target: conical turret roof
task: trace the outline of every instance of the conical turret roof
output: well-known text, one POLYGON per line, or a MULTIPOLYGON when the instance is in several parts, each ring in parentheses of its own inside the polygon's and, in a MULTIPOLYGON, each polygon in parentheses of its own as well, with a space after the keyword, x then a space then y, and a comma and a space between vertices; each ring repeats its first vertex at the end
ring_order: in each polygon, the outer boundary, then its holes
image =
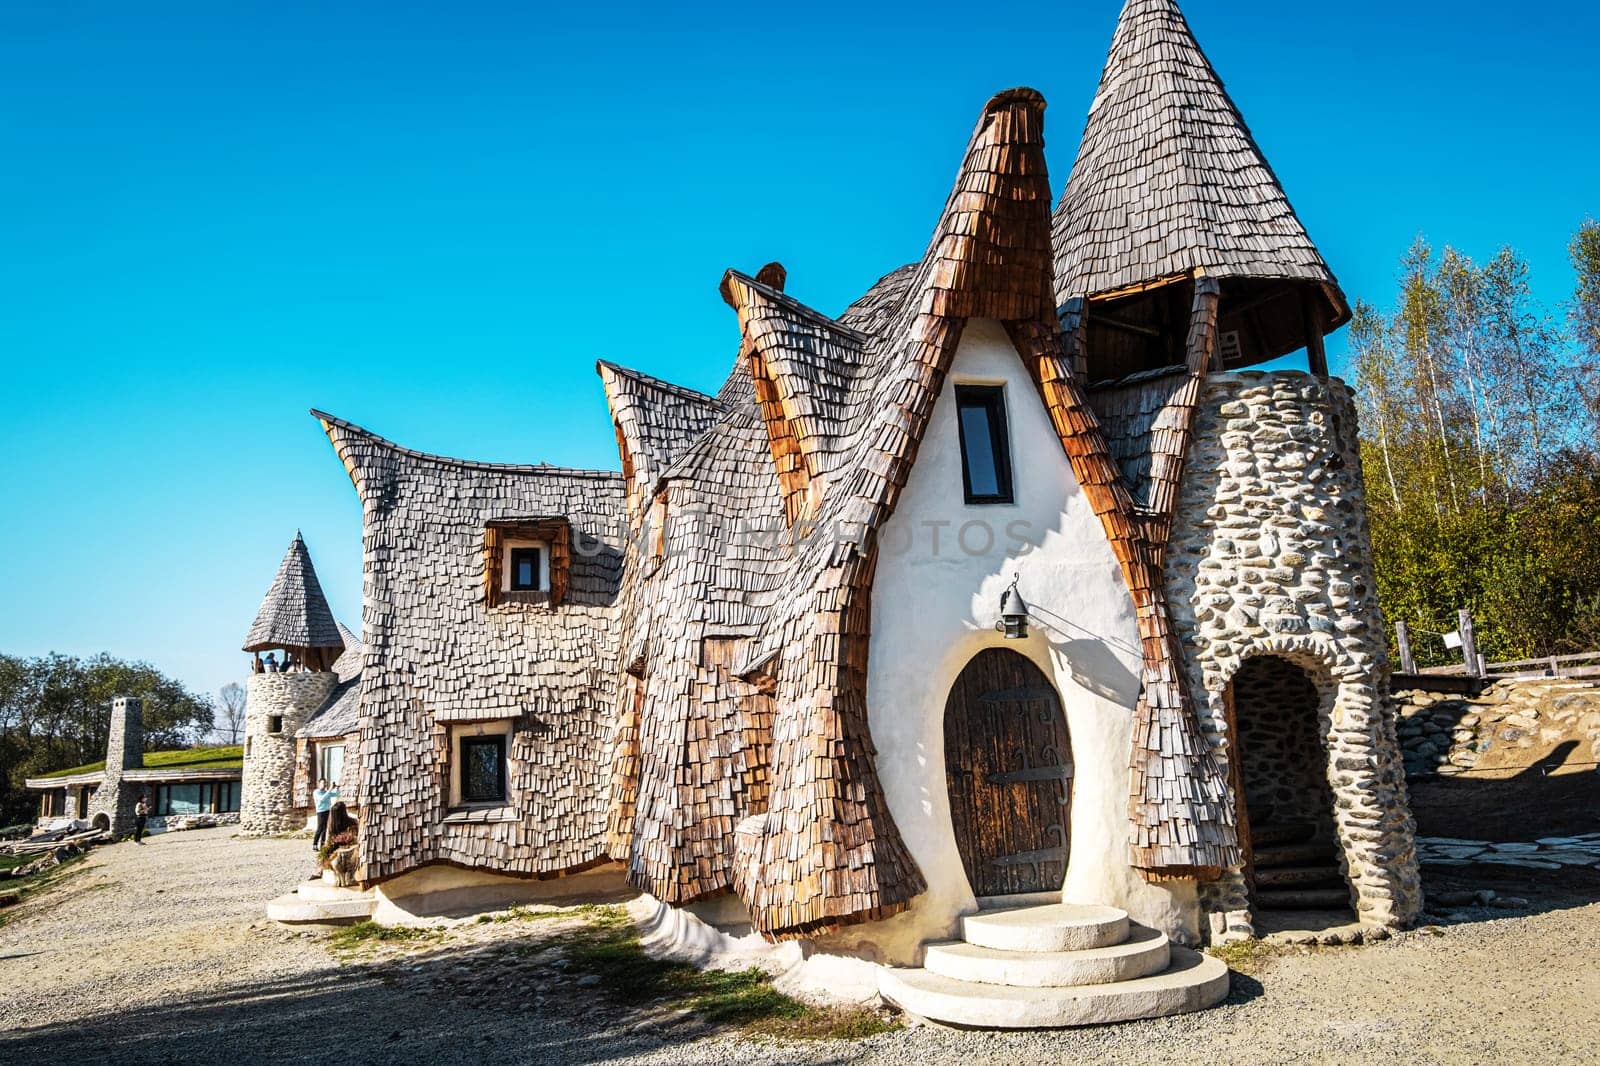
POLYGON ((1123 9, 1073 171, 1053 217, 1058 301, 1119 291, 1200 270, 1217 278, 1291 279, 1322 284, 1329 305, 1323 328, 1331 329, 1349 317, 1343 296, 1217 74, 1201 50, 1175 0, 1129 0, 1123 9))
POLYGON ((343 649, 345 642, 322 591, 304 541, 298 531, 284 558, 244 643, 243 650, 249 652, 280 648, 320 648, 343 649))

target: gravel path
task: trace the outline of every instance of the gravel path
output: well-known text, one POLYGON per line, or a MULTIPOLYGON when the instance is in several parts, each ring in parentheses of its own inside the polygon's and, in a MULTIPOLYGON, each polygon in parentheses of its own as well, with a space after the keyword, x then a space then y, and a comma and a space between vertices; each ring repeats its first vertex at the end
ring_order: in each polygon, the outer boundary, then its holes
POLYGON ((1565 898, 1537 914, 1466 922, 1358 948, 1304 950, 1271 960, 1261 978, 1238 977, 1228 1004, 1205 1014, 1095 1029, 1048 1033, 972 1033, 921 1026, 855 1043, 786 1044, 696 1033, 692 1019, 649 1014, 518 960, 519 939, 544 934, 551 922, 457 926, 426 947, 383 948, 373 956, 340 961, 323 942, 324 934, 287 931, 263 920, 262 904, 310 871, 304 840, 242 840, 221 829, 159 836, 144 847, 123 844, 97 849, 77 875, 0 927, 0 1062, 242 1063, 265 1062, 386 1063, 791 1063, 938 1064, 1281 1062, 1595 1062, 1600 1022, 1600 904, 1565 898))

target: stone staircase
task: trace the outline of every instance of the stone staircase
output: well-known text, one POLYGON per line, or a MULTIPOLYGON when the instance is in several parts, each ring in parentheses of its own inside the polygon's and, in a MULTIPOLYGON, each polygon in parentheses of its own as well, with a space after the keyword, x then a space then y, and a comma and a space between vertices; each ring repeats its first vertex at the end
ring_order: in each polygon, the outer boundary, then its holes
POLYGON ((1229 970, 1220 960, 1171 944, 1165 934, 1131 923, 1126 912, 1112 907, 1054 903, 980 911, 962 919, 962 941, 930 944, 921 969, 884 968, 880 974, 880 991, 884 998, 915 1015, 945 1024, 982 1028, 1042 1028, 1093 1025, 1198 1011, 1219 1003, 1229 993, 1229 970))
POLYGON ((320 879, 302 882, 293 890, 270 901, 266 907, 268 919, 289 924, 346 924, 369 918, 378 904, 373 894, 338 886, 330 872, 325 871, 320 879))
POLYGON ((1307 823, 1279 823, 1251 827, 1251 833, 1256 907, 1266 910, 1337 909, 1351 906, 1350 891, 1339 865, 1337 847, 1330 841, 1316 839, 1315 827, 1307 823))

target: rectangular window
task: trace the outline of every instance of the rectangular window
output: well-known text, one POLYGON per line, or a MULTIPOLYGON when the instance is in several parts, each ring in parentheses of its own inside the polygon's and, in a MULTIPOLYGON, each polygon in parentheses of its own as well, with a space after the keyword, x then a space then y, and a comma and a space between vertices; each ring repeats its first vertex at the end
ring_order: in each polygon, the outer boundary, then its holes
POLYGON ((216 812, 221 813, 231 813, 238 812, 240 808, 240 782, 236 781, 219 782, 216 786, 216 812))
POLYGON ((270 734, 280 734, 283 729, 283 719, 281 715, 269 715, 267 723, 267 732, 270 734))
POLYGON ((498 803, 506 800, 506 737, 502 735, 466 736, 460 739, 461 768, 460 773, 461 798, 464 803, 498 803))
POLYGON ((183 784, 158 786, 155 813, 162 816, 175 815, 192 815, 211 812, 211 784, 183 784))
POLYGON ((957 385, 955 389, 958 411, 958 423, 962 455, 965 499, 968 504, 1009 504, 1014 502, 1011 460, 1003 389, 998 386, 957 385))
POLYGON ((319 777, 326 779, 332 786, 336 786, 342 781, 345 744, 327 744, 319 746, 319 777))
POLYGON ((511 548, 510 553, 510 591, 539 591, 541 587, 541 560, 542 550, 538 548, 511 548))

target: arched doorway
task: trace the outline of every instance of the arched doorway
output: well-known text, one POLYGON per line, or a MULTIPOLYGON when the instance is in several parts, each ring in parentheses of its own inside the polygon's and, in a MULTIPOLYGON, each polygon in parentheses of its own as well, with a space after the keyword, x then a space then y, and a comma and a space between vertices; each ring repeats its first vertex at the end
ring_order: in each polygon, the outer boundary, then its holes
POLYGON ((1313 676, 1296 663, 1278 656, 1257 656, 1244 662, 1227 688, 1234 786, 1240 804, 1239 825, 1248 831, 1247 877, 1253 908, 1259 911, 1352 911, 1350 887, 1340 863, 1341 852, 1334 819, 1334 798, 1329 779, 1329 758, 1323 735, 1322 695, 1313 676))
POLYGON ((1026 657, 1003 647, 982 650, 965 667, 951 688, 945 711, 944 726, 947 781, 955 837, 973 893, 979 897, 1059 890, 1063 884, 1069 850, 1071 788, 1073 773, 1069 737, 1058 694, 1047 676, 1026 657))

